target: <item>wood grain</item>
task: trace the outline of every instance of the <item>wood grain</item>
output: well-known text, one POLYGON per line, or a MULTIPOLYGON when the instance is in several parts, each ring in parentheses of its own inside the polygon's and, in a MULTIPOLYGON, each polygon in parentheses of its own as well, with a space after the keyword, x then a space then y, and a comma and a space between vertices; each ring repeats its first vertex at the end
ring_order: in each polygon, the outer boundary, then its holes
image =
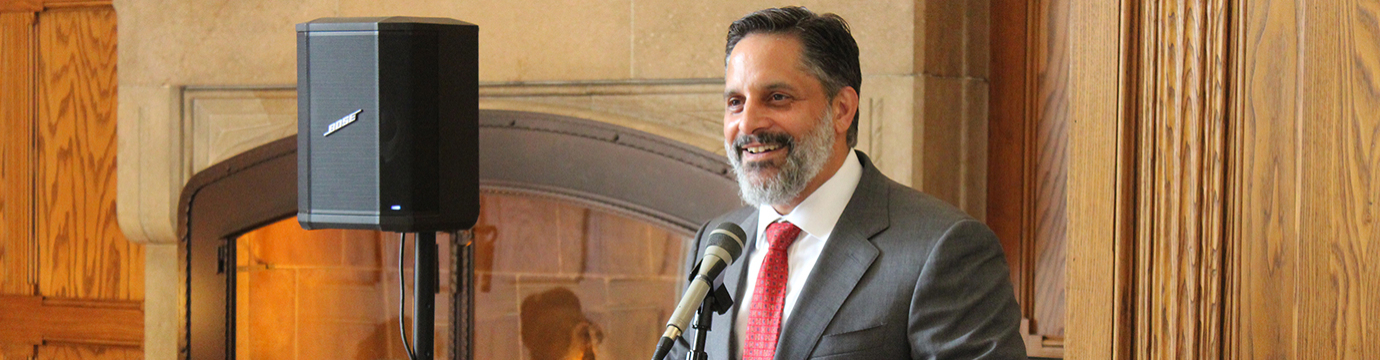
POLYGON ((42 0, 45 9, 68 8, 89 8, 108 7, 112 5, 112 0, 42 0))
POLYGON ((1380 71, 1380 51, 1376 45, 1380 30, 1374 26, 1380 7, 1373 1, 1306 2, 1281 0, 1246 4, 1240 21, 1244 34, 1240 48, 1247 56, 1240 62, 1242 91, 1236 109, 1240 150, 1231 154, 1242 165, 1232 176, 1244 185, 1234 193, 1232 235, 1232 282, 1227 291, 1235 300, 1227 304, 1227 337, 1233 340, 1223 352, 1240 359, 1273 358, 1373 359, 1380 356, 1380 278, 1374 262, 1380 261, 1380 249, 1373 245, 1380 236, 1375 226, 1376 202, 1380 198, 1377 145, 1380 128, 1380 87, 1374 75, 1380 71))
POLYGON ((141 350, 128 348, 117 348, 101 346, 89 346, 58 344, 41 346, 37 348, 35 359, 40 360, 65 360, 69 359, 92 360, 132 360, 143 359, 143 353, 141 350))
POLYGON ((1016 289, 1017 299, 1022 305, 1022 316, 1030 314, 1026 276, 1030 275, 1026 269, 1022 244, 1026 236, 1023 223, 1026 204, 1024 195, 1025 179, 1027 76, 1027 0, 994 0, 992 4, 991 43, 991 91, 989 106, 987 214, 986 222, 1000 239, 1011 273, 1011 280, 1016 289))
POLYGON ((1135 322, 1141 335, 1136 344, 1135 357, 1149 359, 1212 359, 1219 358, 1221 310, 1224 185, 1225 178, 1226 74, 1227 47, 1225 0, 1145 2, 1140 10, 1140 52, 1136 60, 1139 99, 1135 108, 1138 119, 1141 154, 1138 163, 1138 216, 1136 314, 1135 322))
POLYGON ((1298 250, 1297 337, 1296 358, 1341 359, 1380 359, 1380 265, 1380 227, 1375 224, 1380 198, 1380 78, 1380 30, 1377 26, 1380 2, 1349 0, 1318 2, 1300 0, 1303 25, 1300 48, 1299 91, 1300 112, 1295 122, 1302 141, 1298 143, 1300 199, 1298 250))
POLYGON ((1232 226, 1238 245, 1237 291, 1231 296, 1237 300, 1237 323, 1228 325, 1238 334, 1233 357, 1239 359, 1296 359, 1297 328, 1294 315, 1301 284, 1297 282, 1299 247, 1298 209, 1299 145, 1297 100, 1300 95, 1298 74, 1300 46, 1297 3, 1292 0, 1251 1, 1243 10, 1245 31, 1240 38, 1244 42, 1241 68, 1236 74, 1240 79, 1241 108, 1234 131, 1239 152, 1232 161, 1240 169, 1235 191, 1239 194, 1232 226))
POLYGON ((1042 1, 1035 7, 1039 13, 1031 19, 1037 22, 1038 45, 1034 53, 1036 85, 1033 113, 1035 117, 1027 153, 1030 158, 1028 201, 1033 207, 1030 221, 1034 271, 1034 334, 1063 339, 1065 314, 1065 278, 1067 209, 1066 186, 1069 107, 1069 12, 1072 1, 1042 1))
POLYGON ((33 68, 34 50, 33 38, 34 14, 29 12, 0 13, 0 90, 0 127, 0 294, 32 295, 35 290, 35 275, 33 271, 35 252, 32 221, 34 180, 33 172, 34 94, 33 68))
POLYGON ((142 303, 137 301, 107 300, 58 299, 28 296, 0 295, 0 322, 6 325, 0 331, 0 343, 40 345, 56 342, 105 346, 141 347, 143 338, 143 318, 142 303))
POLYGON ((1057 0, 1036 2, 1018 1, 997 2, 992 5, 992 101, 990 107, 988 187, 988 222, 1002 241, 1024 316, 1023 329, 1028 351, 1032 356, 1062 357, 1065 316, 1065 276, 1067 210, 1066 201, 1068 98, 1068 10, 1071 2, 1057 0))
POLYGON ((1067 313, 1067 356, 1077 359, 1108 359, 1112 357, 1114 327, 1116 317, 1110 304, 1114 299, 1116 256, 1117 203, 1124 200, 1117 191, 1118 160, 1119 96, 1122 87, 1120 56, 1122 49, 1119 32, 1107 29, 1119 29, 1122 10, 1117 2, 1091 2, 1069 7, 1069 56, 1070 60, 1069 97, 1070 125, 1069 130, 1068 210, 1068 309, 1077 309, 1067 313))
POLYGON ((143 249, 141 245, 128 242, 118 228, 115 211, 116 101, 115 15, 112 8, 97 8, 49 10, 40 13, 39 36, 40 59, 39 63, 38 188, 38 238, 42 250, 39 281, 41 295, 57 297, 137 300, 143 297, 143 249))
POLYGON ((0 12, 9 13, 13 12, 18 13, 26 12, 31 13, 42 10, 42 0, 4 0, 0 2, 0 12))

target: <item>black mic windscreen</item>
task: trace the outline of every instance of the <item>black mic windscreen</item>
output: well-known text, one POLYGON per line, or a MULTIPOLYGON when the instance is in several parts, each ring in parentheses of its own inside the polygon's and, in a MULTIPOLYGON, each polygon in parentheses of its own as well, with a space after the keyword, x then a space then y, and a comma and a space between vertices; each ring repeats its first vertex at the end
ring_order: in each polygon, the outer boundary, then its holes
POLYGON ((720 224, 717 228, 710 233, 708 246, 712 247, 717 246, 728 252, 732 259, 725 259, 731 262, 741 255, 746 235, 744 231, 739 225, 729 222, 725 222, 720 224))

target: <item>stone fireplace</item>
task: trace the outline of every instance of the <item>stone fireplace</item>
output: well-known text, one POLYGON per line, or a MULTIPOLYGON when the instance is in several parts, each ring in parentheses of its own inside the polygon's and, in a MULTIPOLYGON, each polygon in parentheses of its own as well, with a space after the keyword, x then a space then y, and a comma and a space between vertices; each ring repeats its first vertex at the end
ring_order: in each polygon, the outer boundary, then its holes
MULTIPOLYGON (((295 132, 294 24, 322 17, 400 15, 452 17, 481 25, 481 109, 564 116, 643 132, 707 153, 722 155, 722 33, 731 20, 766 5, 737 3, 709 4, 636 0, 575 5, 546 2, 460 2, 427 0, 383 3, 350 0, 193 2, 133 0, 114 3, 119 20, 119 222, 128 239, 146 244, 145 357, 170 360, 178 355, 181 299, 178 236, 178 197, 190 178, 214 165, 295 132)), ((889 177, 949 200, 982 219, 986 200, 988 1, 960 2, 892 1, 868 2, 826 1, 804 4, 817 11, 838 13, 849 20, 862 49, 863 83, 859 145, 889 177)), ((604 352, 618 347, 616 318, 653 318, 649 305, 676 292, 626 297, 628 283, 669 281, 675 274, 662 265, 681 262, 679 241, 694 230, 653 209, 638 215, 548 191, 535 197, 501 191, 485 193, 486 204, 496 209, 569 209, 550 216, 628 220, 617 229, 635 228, 666 245, 642 260, 648 272, 629 276, 625 262, 612 268, 580 268, 573 254, 596 257, 603 245, 570 248, 557 246, 556 263, 515 261, 496 247, 488 284, 492 292, 475 296, 504 296, 503 319, 493 326, 519 327, 523 299, 560 299, 557 288, 614 295, 601 299, 577 295, 590 334, 602 332, 604 352)), ((334 264, 260 246, 236 247, 243 272, 270 282, 294 277, 295 290, 314 281, 311 269, 339 267, 375 273, 377 319, 397 311, 386 300, 387 279, 397 275, 385 251, 395 251, 396 239, 390 235, 340 234, 350 240, 334 264)), ((494 348, 495 357, 527 356, 528 349, 503 345, 494 348)), ((614 222, 585 220, 584 237, 604 230, 589 224, 614 222)), ((289 231, 291 222, 265 226, 260 231, 289 231)), ((513 231, 496 225, 497 247, 513 231)), ((486 212, 486 221, 515 216, 486 212)), ((249 283, 248 302, 260 301, 249 283)), ((254 241, 255 232, 246 234, 246 245, 254 241)))

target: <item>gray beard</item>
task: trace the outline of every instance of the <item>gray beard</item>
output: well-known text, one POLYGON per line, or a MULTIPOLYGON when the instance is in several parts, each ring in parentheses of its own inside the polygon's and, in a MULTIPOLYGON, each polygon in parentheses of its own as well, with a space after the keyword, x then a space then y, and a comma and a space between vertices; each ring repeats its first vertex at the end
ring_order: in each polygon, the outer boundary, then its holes
POLYGON ((832 111, 826 110, 813 129, 801 139, 792 139, 786 161, 774 175, 768 177, 760 174, 762 170, 770 168, 769 164, 754 163, 744 164, 740 158, 741 154, 733 142, 725 142, 726 153, 735 172, 739 187, 739 194, 743 201, 749 204, 758 206, 787 204, 799 196, 811 180, 821 172, 832 153, 832 148, 835 138, 831 123, 832 111))

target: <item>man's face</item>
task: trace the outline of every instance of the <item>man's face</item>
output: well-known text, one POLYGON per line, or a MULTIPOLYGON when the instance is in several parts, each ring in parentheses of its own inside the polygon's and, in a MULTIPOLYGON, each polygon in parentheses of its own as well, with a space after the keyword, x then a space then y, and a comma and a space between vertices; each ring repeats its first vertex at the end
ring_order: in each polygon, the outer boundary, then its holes
POLYGON ((739 40, 729 57, 726 69, 724 135, 727 154, 735 169, 744 201, 754 204, 784 204, 794 199, 820 171, 831 155, 838 131, 827 95, 820 81, 803 66, 800 41, 792 35, 754 34, 739 40))

